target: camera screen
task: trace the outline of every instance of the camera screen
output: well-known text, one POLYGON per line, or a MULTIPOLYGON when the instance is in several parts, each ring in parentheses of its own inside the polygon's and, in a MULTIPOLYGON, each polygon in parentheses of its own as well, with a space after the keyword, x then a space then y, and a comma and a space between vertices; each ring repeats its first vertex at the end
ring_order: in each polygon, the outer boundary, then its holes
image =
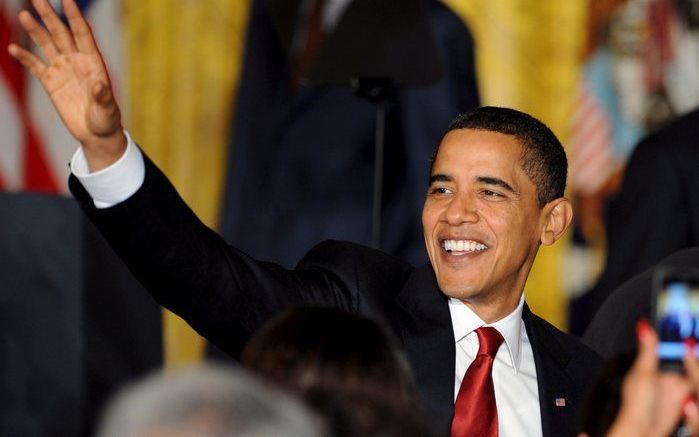
MULTIPOLYGON (((657 292, 655 311, 656 328, 660 337, 658 352, 659 357, 664 360, 681 360, 685 353, 685 346, 684 342, 688 339, 692 338, 699 344, 699 282, 693 281, 681 280, 666 278, 657 292)), ((697 349, 695 346, 695 354, 697 349)))

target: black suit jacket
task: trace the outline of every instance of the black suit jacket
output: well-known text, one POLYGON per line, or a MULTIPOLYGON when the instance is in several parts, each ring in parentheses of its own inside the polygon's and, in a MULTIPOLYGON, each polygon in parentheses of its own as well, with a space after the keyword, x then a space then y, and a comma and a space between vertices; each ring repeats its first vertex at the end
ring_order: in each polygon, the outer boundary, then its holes
MULTIPOLYGON (((143 186, 128 200, 107 209, 97 210, 87 194, 75 178, 70 178, 71 189, 87 213, 113 247, 156 300, 182 317, 201 334, 232 355, 237 356, 250 335, 268 318, 283 309, 297 305, 329 305, 364 314, 377 319, 389 326, 402 342, 414 370, 420 398, 427 414, 440 432, 448 432, 453 410, 455 344, 447 299, 439 290, 434 273, 429 264, 417 268, 382 252, 355 244, 332 241, 321 243, 309 252, 292 271, 274 264, 258 261, 230 246, 217 234, 203 225, 179 197, 164 175, 146 158, 146 176, 143 186)), ((575 435, 577 410, 599 364, 599 357, 572 337, 559 331, 525 307, 523 318, 533 349, 537 372, 544 436, 575 435), (565 406, 556 406, 556 399, 565 399, 565 406)))

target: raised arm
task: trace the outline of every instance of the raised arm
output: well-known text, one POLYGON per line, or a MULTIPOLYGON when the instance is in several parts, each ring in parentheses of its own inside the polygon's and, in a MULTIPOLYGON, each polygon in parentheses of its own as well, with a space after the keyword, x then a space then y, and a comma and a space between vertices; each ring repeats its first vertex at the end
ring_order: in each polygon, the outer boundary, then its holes
POLYGON ((104 61, 96 44, 90 28, 73 0, 63 0, 63 7, 70 26, 65 26, 47 0, 32 0, 34 7, 43 22, 43 26, 25 9, 18 14, 19 22, 43 53, 43 59, 13 43, 8 46, 8 52, 28 69, 41 83, 71 135, 82 145, 90 170, 97 171, 114 163, 124 152, 127 142, 122 128, 120 111, 114 97, 104 61))

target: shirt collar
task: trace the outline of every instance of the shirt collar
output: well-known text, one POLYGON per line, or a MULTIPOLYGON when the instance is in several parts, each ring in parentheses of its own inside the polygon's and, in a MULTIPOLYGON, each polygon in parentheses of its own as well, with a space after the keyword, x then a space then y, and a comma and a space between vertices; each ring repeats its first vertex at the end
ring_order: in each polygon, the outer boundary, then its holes
POLYGON ((517 374, 519 368, 520 360, 521 338, 522 315, 524 302, 524 297, 522 294, 518 305, 514 311, 505 317, 491 324, 486 323, 462 301, 454 298, 449 298, 449 305, 454 333, 456 343, 478 328, 484 326, 490 326, 495 328, 503 337, 508 350, 511 364, 517 374))

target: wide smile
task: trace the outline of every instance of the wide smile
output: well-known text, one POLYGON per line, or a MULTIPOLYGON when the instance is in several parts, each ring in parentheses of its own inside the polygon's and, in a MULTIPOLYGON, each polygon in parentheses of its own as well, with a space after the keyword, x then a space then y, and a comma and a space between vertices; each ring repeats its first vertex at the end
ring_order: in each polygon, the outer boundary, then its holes
POLYGON ((440 239, 440 247, 450 256, 462 257, 463 256, 479 254, 485 251, 489 248, 486 244, 476 240, 466 239, 440 239))

